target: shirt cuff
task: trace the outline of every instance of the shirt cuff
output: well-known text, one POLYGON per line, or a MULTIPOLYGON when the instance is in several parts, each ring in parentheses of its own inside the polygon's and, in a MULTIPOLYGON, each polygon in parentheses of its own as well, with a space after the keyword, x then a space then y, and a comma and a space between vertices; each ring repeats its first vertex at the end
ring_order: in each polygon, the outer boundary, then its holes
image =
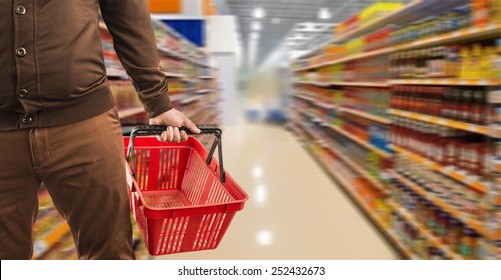
POLYGON ((167 93, 164 94, 156 98, 149 100, 148 101, 143 103, 145 108, 149 115, 149 118, 153 118, 173 108, 171 105, 171 102, 169 97, 167 93))

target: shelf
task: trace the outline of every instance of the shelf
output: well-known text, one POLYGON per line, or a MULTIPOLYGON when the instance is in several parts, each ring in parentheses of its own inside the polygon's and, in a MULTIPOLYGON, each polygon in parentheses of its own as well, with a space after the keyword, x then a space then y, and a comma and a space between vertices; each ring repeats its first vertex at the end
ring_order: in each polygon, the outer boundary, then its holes
POLYGON ((173 58, 180 59, 186 59, 185 57, 181 55, 176 52, 166 48, 162 47, 158 47, 158 51, 163 55, 173 58))
POLYGON ((459 260, 463 258, 456 253, 452 252, 448 246, 444 244, 436 237, 426 228, 422 224, 415 220, 414 216, 410 213, 404 208, 394 202, 389 202, 389 206, 394 210, 398 212, 406 221, 413 225, 413 227, 417 229, 425 239, 429 241, 437 248, 444 252, 447 258, 454 260, 459 260))
POLYGON ((322 139, 315 133, 311 131, 310 130, 310 129, 301 122, 300 123, 299 121, 298 126, 300 126, 302 130, 306 132, 313 138, 316 143, 323 146, 324 144, 325 146, 325 141, 322 139))
POLYGON ((180 102, 181 103, 179 104, 186 105, 193 102, 197 101, 202 98, 205 97, 201 95, 197 95, 186 99, 184 99, 180 102))
POLYGON ((408 259, 413 260, 420 260, 420 257, 416 255, 412 249, 408 247, 408 246, 398 235, 395 231, 391 229, 387 229, 387 230, 386 234, 389 235, 402 251, 403 255, 407 257, 408 259))
POLYGON ((181 92, 183 93, 178 93, 171 95, 173 93, 169 93, 169 98, 171 102, 178 102, 184 99, 191 97, 191 96, 193 96, 186 92, 181 92))
POLYGON ((184 75, 180 73, 175 73, 163 71, 164 72, 166 77, 173 78, 180 78, 184 77, 184 75))
POLYGON ((391 124, 392 122, 390 119, 383 117, 375 115, 361 111, 358 110, 341 107, 340 108, 339 106, 338 111, 343 112, 345 112, 350 114, 359 116, 370 120, 384 124, 391 124))
POLYGON ((200 94, 204 94, 209 93, 215 91, 211 89, 201 89, 203 90, 199 90, 195 91, 195 93, 200 94))
POLYGON ((292 96, 297 98, 312 102, 316 102, 316 100, 310 97, 302 95, 303 94, 292 94, 292 96))
POLYGON ((35 258, 40 258, 54 246, 65 234, 69 233, 70 230, 68 224, 64 221, 63 221, 56 226, 54 230, 47 234, 43 239, 39 240, 36 241, 34 245, 34 254, 33 254, 35 258))
POLYGON ((146 112, 143 106, 139 107, 135 107, 127 109, 123 109, 118 111, 118 115, 120 119, 133 116, 138 114, 146 112))
POLYGON ((319 119, 314 113, 315 112, 307 111, 303 111, 300 113, 302 113, 308 117, 309 117, 312 122, 321 123, 322 123, 322 120, 319 119))
POLYGON ((322 158, 320 155, 307 146, 305 146, 306 148, 318 162, 339 184, 339 185, 344 191, 355 203, 362 211, 371 221, 388 239, 394 243, 401 253, 404 256, 409 259, 413 259, 417 258, 415 254, 413 254, 411 249, 402 242, 388 229, 384 225, 383 221, 378 217, 374 215, 374 211, 364 203, 364 200, 351 189, 352 183, 350 182, 339 173, 339 170, 336 170, 328 165, 322 158))
MULTIPOLYGON (((340 35, 325 43, 320 45, 312 50, 301 56, 303 58, 311 55, 315 53, 327 45, 334 44, 339 44, 359 36, 365 33, 372 31, 390 24, 395 24, 399 18, 406 18, 405 15, 411 15, 419 7, 423 6, 423 2, 432 2, 428 0, 423 1, 421 0, 415 0, 398 10, 386 15, 382 17, 377 18, 371 22, 346 33, 340 35)), ((408 22, 412 21, 412 18, 407 20, 408 22)))
POLYGON ((342 151, 338 151, 331 147, 327 145, 326 145, 325 149, 326 148, 328 149, 344 162, 353 170, 367 180, 379 191, 384 194, 388 194, 388 192, 387 187, 383 184, 376 178, 371 175, 363 168, 343 154, 342 151))
POLYGON ((448 204, 441 199, 434 196, 430 194, 426 191, 410 180, 406 178, 395 172, 391 172, 391 176, 410 188, 421 196, 432 202, 450 215, 461 221, 468 226, 485 237, 489 238, 490 240, 494 240, 501 239, 501 234, 498 233, 498 235, 496 238, 496 234, 488 230, 484 224, 478 221, 472 219, 468 217, 464 214, 448 204))
POLYGON ((445 78, 441 79, 437 78, 428 79, 424 78, 422 79, 396 79, 388 81, 392 85, 440 85, 463 86, 501 86, 501 80, 497 79, 467 79, 445 78))
POLYGON ((319 83, 312 81, 295 81, 292 83, 296 84, 311 85, 315 85, 320 86, 320 83, 319 83))
MULTIPOLYGON (((409 23, 421 18, 426 17, 422 14, 429 15, 430 11, 440 11, 452 6, 451 4, 441 0, 414 0, 397 10, 378 18, 360 27, 334 38, 331 43, 342 43, 391 24, 402 24, 409 23)), ((461 5, 459 2, 456 6, 461 5)), ((466 5, 466 1, 462 1, 466 5)))
POLYGON ((106 68, 106 73, 108 78, 117 79, 128 79, 128 75, 127 74, 124 70, 112 68, 106 68))
POLYGON ((374 152, 380 156, 384 158, 388 158, 393 156, 388 152, 384 151, 366 142, 366 141, 362 140, 348 132, 334 125, 331 125, 327 124, 325 125, 331 128, 331 129, 344 136, 364 147, 374 152))
MULTIPOLYGON (((169 49, 165 47, 160 47, 159 45, 158 49, 159 53, 166 56, 173 58, 184 60, 197 65, 200 66, 204 67, 211 68, 211 66, 197 61, 196 60, 178 52, 169 49)), ((174 35, 179 39, 185 40, 184 37, 178 34, 174 31, 167 27, 165 31, 174 35)), ((104 22, 100 21, 99 22, 99 27, 103 30, 109 32, 107 27, 104 22)), ((207 54, 202 51, 203 52, 200 53, 207 54)))
POLYGON ((212 68, 212 66, 208 64, 200 62, 194 59, 187 57, 184 58, 184 59, 198 66, 206 68, 212 68))
POLYGON ((330 82, 329 85, 336 86, 340 86, 359 87, 387 87, 391 86, 387 83, 385 82, 330 82))
POLYGON ((299 84, 303 84, 312 85, 320 87, 338 86, 357 87, 388 87, 391 85, 385 82, 333 82, 316 82, 310 81, 312 82, 304 81, 298 81, 300 82, 295 82, 293 83, 299 84))
POLYGON ((216 78, 212 76, 199 76, 199 79, 207 80, 214 79, 216 78))
POLYGON ((181 80, 185 83, 191 84, 199 82, 197 81, 199 80, 183 77, 185 78, 181 78, 181 80))
POLYGON ((392 149, 396 152, 409 158, 416 162, 425 166, 435 171, 445 175, 451 178, 468 186, 472 189, 479 192, 483 193, 487 193, 489 191, 489 187, 488 183, 482 182, 474 178, 475 177, 465 175, 460 172, 453 169, 449 167, 445 167, 439 164, 409 151, 396 145, 392 145, 392 149))
POLYGON ((209 105, 213 105, 210 103, 208 104, 203 105, 205 106, 200 106, 200 108, 198 108, 192 112, 189 116, 186 116, 190 119, 192 119, 201 112, 207 110, 207 108, 209 105))
POLYGON ((493 24, 489 24, 483 27, 467 27, 462 29, 446 33, 439 35, 429 37, 411 42, 398 45, 394 48, 395 51, 399 51, 411 49, 436 45, 440 45, 454 43, 462 42, 470 40, 482 39, 487 38, 496 38, 501 30, 501 23, 497 23, 493 24))
MULTIPOLYGON (((330 150, 333 153, 341 160, 347 164, 350 168, 360 175, 366 179, 379 191, 384 194, 388 194, 388 191, 385 185, 368 173, 365 169, 361 167, 356 163, 347 157, 343 155, 341 151, 336 150, 327 144, 324 144, 323 147, 330 150)), ((313 133, 307 128, 303 124, 299 124, 300 127, 314 138, 319 143, 326 143, 327 141, 319 137, 314 133, 313 133)))
POLYGON ((451 120, 438 117, 411 112, 393 109, 389 109, 388 113, 393 115, 398 116, 430 123, 448 127, 457 129, 476 133, 488 136, 491 136, 491 134, 496 134, 496 130, 490 129, 489 127, 451 120))
POLYGON ((415 41, 410 43, 406 43, 392 47, 388 47, 373 51, 371 51, 359 54, 349 55, 343 58, 325 62, 315 65, 299 68, 292 71, 296 72, 309 70, 354 60, 392 53, 392 52, 401 51, 425 47, 459 42, 481 38, 486 38, 498 36, 501 29, 501 23, 496 24, 491 24, 484 27, 470 27, 455 31, 415 41))
POLYGON ((314 104, 315 106, 330 110, 337 110, 338 108, 337 106, 333 105, 323 102, 316 101, 315 103, 314 101, 314 104))

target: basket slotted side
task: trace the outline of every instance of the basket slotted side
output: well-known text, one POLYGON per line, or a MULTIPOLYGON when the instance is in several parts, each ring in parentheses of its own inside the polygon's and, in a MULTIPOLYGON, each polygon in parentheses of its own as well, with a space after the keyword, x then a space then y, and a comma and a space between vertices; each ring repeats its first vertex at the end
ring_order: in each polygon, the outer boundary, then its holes
POLYGON ((168 143, 160 143, 154 139, 146 137, 135 139, 136 179, 130 195, 133 214, 145 242, 151 255, 160 255, 192 251, 213 249, 218 246, 236 212, 242 209, 247 196, 226 172, 227 182, 223 184, 219 181, 217 161, 213 160, 208 167, 205 162, 206 151, 198 141, 191 136, 187 142, 180 144, 168 143))

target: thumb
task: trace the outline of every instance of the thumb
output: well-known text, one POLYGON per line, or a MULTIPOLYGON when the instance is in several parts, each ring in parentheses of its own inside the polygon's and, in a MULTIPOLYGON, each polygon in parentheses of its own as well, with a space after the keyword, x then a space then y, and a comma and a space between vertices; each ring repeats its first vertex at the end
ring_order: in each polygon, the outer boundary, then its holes
POLYGON ((185 127, 187 128, 192 132, 196 134, 202 133, 201 132, 200 128, 199 130, 198 128, 191 120, 187 119, 186 120, 184 124, 185 127))

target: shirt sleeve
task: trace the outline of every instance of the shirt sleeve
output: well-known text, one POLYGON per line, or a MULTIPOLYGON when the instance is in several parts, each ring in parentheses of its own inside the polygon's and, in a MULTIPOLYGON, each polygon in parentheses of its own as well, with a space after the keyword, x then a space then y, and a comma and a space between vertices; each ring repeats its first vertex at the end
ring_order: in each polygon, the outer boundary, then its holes
POLYGON ((132 79, 133 83, 146 110, 151 118, 171 109, 171 103, 167 93, 168 89, 167 81, 164 73, 160 71, 159 62, 159 56, 149 11, 145 0, 99 0, 102 16, 114 41, 114 47, 121 62, 127 73, 132 79))

